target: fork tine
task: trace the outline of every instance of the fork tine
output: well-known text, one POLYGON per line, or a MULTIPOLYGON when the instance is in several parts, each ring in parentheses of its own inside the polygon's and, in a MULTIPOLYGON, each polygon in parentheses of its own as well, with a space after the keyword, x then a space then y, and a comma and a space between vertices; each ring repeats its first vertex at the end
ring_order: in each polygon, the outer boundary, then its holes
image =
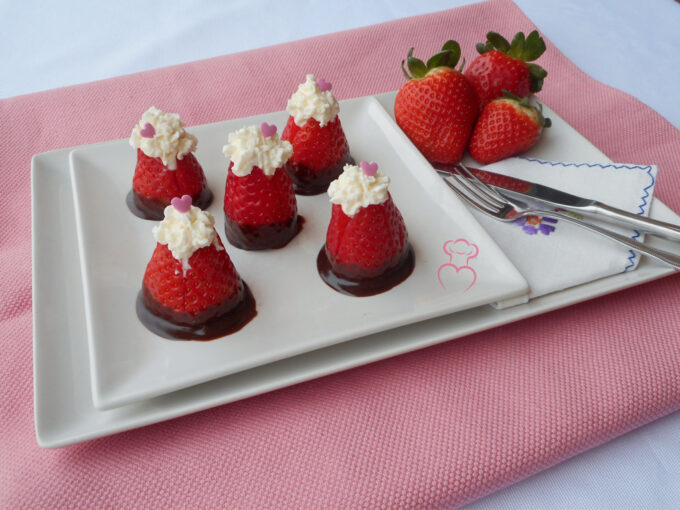
POLYGON ((466 193, 472 200, 475 200, 484 204, 487 208, 497 210, 504 206, 494 199, 491 199, 482 192, 480 191, 464 177, 458 174, 451 174, 451 180, 457 184, 459 191, 466 193))
MULTIPOLYGON (((446 184, 462 199, 473 207, 487 214, 494 216, 499 212, 499 209, 493 206, 488 206, 472 199, 466 193, 462 191, 455 185, 450 181, 446 179, 443 179, 446 184)), ((455 180, 458 182, 458 179, 455 180)))
POLYGON ((498 192, 496 190, 480 179, 472 172, 462 163, 458 163, 457 166, 471 179, 480 187, 492 195, 505 204, 508 203, 507 199, 498 192))
POLYGON ((478 186, 464 175, 462 173, 460 169, 456 168, 451 175, 456 179, 456 181, 470 193, 472 193, 475 197, 496 208, 501 208, 508 204, 507 202, 498 200, 494 195, 487 192, 478 186))

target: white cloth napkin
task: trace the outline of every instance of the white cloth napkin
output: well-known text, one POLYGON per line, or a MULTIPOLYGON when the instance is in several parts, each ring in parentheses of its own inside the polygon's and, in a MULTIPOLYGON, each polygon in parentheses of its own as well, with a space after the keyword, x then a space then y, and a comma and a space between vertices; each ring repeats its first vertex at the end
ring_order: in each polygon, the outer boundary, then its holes
MULTIPOLYGON (((511 223, 504 223, 473 210, 476 217, 529 283, 530 299, 608 276, 636 269, 641 255, 620 245, 565 221, 538 217, 511 223)), ((571 163, 546 161, 530 158, 519 157, 504 160, 481 168, 497 173, 545 185, 586 198, 593 199, 632 213, 648 216, 657 174, 657 166, 647 165, 571 163)), ((633 229, 597 222, 602 226, 642 242, 643 234, 633 229)), ((515 300, 496 304, 501 308, 518 304, 515 300)))

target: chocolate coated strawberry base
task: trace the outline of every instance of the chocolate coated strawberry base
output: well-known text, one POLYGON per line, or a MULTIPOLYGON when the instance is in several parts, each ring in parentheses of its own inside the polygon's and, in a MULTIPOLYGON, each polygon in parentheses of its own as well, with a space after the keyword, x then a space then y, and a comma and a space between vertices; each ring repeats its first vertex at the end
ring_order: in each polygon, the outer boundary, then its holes
MULTIPOLYGON (((126 201, 128 207, 133 214, 143 219, 159 221, 164 220, 164 209, 171 203, 166 203, 159 200, 145 197, 141 195, 133 189, 127 194, 126 201)), ((204 210, 208 208, 211 204, 213 199, 213 194, 206 186, 198 196, 192 197, 192 205, 204 210)))
POLYGON ((303 217, 297 214, 287 222, 260 226, 245 225, 234 221, 225 215, 225 233, 228 240, 233 246, 246 250, 258 250, 275 249, 280 248, 288 244, 300 231, 305 221, 303 217))
POLYGON ((338 178, 343 171, 345 165, 350 164, 354 164, 354 160, 348 153, 339 164, 333 165, 318 171, 312 170, 303 165, 289 161, 286 165, 285 168, 292 181, 295 192, 300 195, 316 195, 326 192, 330 183, 334 180, 338 178))
POLYGON ((187 314, 180 314, 157 302, 144 287, 139 293, 136 302, 136 311, 139 319, 150 331, 164 338, 175 340, 191 340, 208 341, 234 333, 241 329, 257 315, 254 297, 245 282, 243 291, 234 298, 194 316, 187 314))
POLYGON ((389 290, 402 282, 412 274, 415 264, 415 259, 412 247, 409 244, 399 264, 383 273, 377 276, 369 277, 361 277, 363 270, 345 267, 342 275, 335 272, 327 255, 325 245, 320 251, 317 258, 317 267, 319 274, 326 284, 340 293, 360 297, 375 295, 389 290), (352 275, 352 277, 345 276, 352 275))

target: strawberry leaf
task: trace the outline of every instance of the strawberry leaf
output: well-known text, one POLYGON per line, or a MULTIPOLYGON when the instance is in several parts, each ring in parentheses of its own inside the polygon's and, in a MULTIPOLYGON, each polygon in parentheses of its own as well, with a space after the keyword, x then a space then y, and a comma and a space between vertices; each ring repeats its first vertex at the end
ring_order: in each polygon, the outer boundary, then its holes
POLYGON ((507 52, 510 48, 510 43, 502 36, 495 32, 491 31, 487 33, 487 47, 490 50, 494 48, 500 50, 498 51, 507 52), (489 48, 489 43, 491 44, 491 48, 489 48))
POLYGON ((546 46, 544 40, 541 38, 536 30, 533 30, 527 37, 524 52, 523 50, 522 58, 525 62, 529 62, 535 60, 541 56, 546 50, 546 46))
POLYGON ((438 65, 443 65, 454 69, 459 60, 461 55, 461 49, 459 43, 453 40, 449 40, 444 44, 442 48, 442 52, 446 52, 446 56, 445 60, 438 65))
POLYGON ((525 37, 522 32, 518 32, 514 37, 510 46, 509 50, 506 52, 508 56, 520 59, 524 51, 525 45, 525 37))
POLYGON ((449 51, 440 51, 428 59, 426 66, 428 69, 432 69, 441 65, 445 65, 448 60, 449 51))
POLYGON ((402 59, 401 64, 402 71, 407 80, 410 80, 411 78, 411 77, 406 70, 405 65, 405 61, 403 60, 402 59))
POLYGON ((476 48, 478 52, 480 55, 490 51, 494 48, 488 48, 488 42, 486 45, 483 43, 477 43, 476 46, 476 48))
POLYGON ((414 78, 421 78, 425 76, 428 71, 427 67, 423 61, 412 56, 410 51, 407 60, 407 65, 409 70, 414 78))
POLYGON ((529 75, 531 83, 531 92, 539 92, 542 88, 544 80, 548 73, 543 68, 536 64, 532 63, 528 63, 527 66, 529 70, 529 75))

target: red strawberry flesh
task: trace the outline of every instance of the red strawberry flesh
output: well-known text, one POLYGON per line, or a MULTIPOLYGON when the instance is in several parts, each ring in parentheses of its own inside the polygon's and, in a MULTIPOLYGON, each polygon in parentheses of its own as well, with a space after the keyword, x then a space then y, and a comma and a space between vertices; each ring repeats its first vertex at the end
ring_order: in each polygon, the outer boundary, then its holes
POLYGON ((344 213, 341 205, 333 204, 331 220, 327 232, 326 242, 317 259, 318 270, 325 282, 335 289, 348 294, 364 296, 383 292, 398 284, 411 274, 414 266, 414 258, 403 219, 390 196, 387 201, 360 209, 355 215, 349 216, 344 213))
POLYGON ((225 230, 227 238, 232 245, 242 249, 255 250, 279 248, 286 245, 301 230, 303 219, 297 215, 297 202, 290 178, 283 168, 279 168, 272 176, 268 176, 258 167, 253 168, 250 174, 243 176, 237 176, 232 172, 233 162, 229 167, 225 188, 224 210, 225 214, 225 230))
POLYGON ((145 272, 142 288, 137 305, 138 316, 145 326, 155 333, 167 338, 206 340, 236 332, 256 315, 254 300, 251 293, 236 271, 225 249, 218 250, 214 245, 198 249, 188 260, 189 267, 185 268, 182 261, 175 259, 166 245, 158 243, 145 272))
POLYGON ((290 115, 280 139, 289 141, 293 146, 293 154, 286 164, 286 169, 292 181, 296 193, 303 195, 312 195, 325 192, 329 184, 341 174, 345 164, 353 164, 346 138, 338 117, 322 127, 315 118, 308 119, 301 127, 296 124, 293 117, 290 115))
POLYGON ((202 209, 208 208, 212 201, 212 193, 207 187, 205 175, 195 156, 191 153, 185 155, 182 159, 177 159, 177 170, 168 170, 160 158, 151 158, 138 148, 137 153, 137 162, 133 179, 133 187, 127 198, 128 206, 134 214, 144 219, 163 220, 163 211, 170 203, 173 198, 185 195, 192 196, 192 204, 202 209))

